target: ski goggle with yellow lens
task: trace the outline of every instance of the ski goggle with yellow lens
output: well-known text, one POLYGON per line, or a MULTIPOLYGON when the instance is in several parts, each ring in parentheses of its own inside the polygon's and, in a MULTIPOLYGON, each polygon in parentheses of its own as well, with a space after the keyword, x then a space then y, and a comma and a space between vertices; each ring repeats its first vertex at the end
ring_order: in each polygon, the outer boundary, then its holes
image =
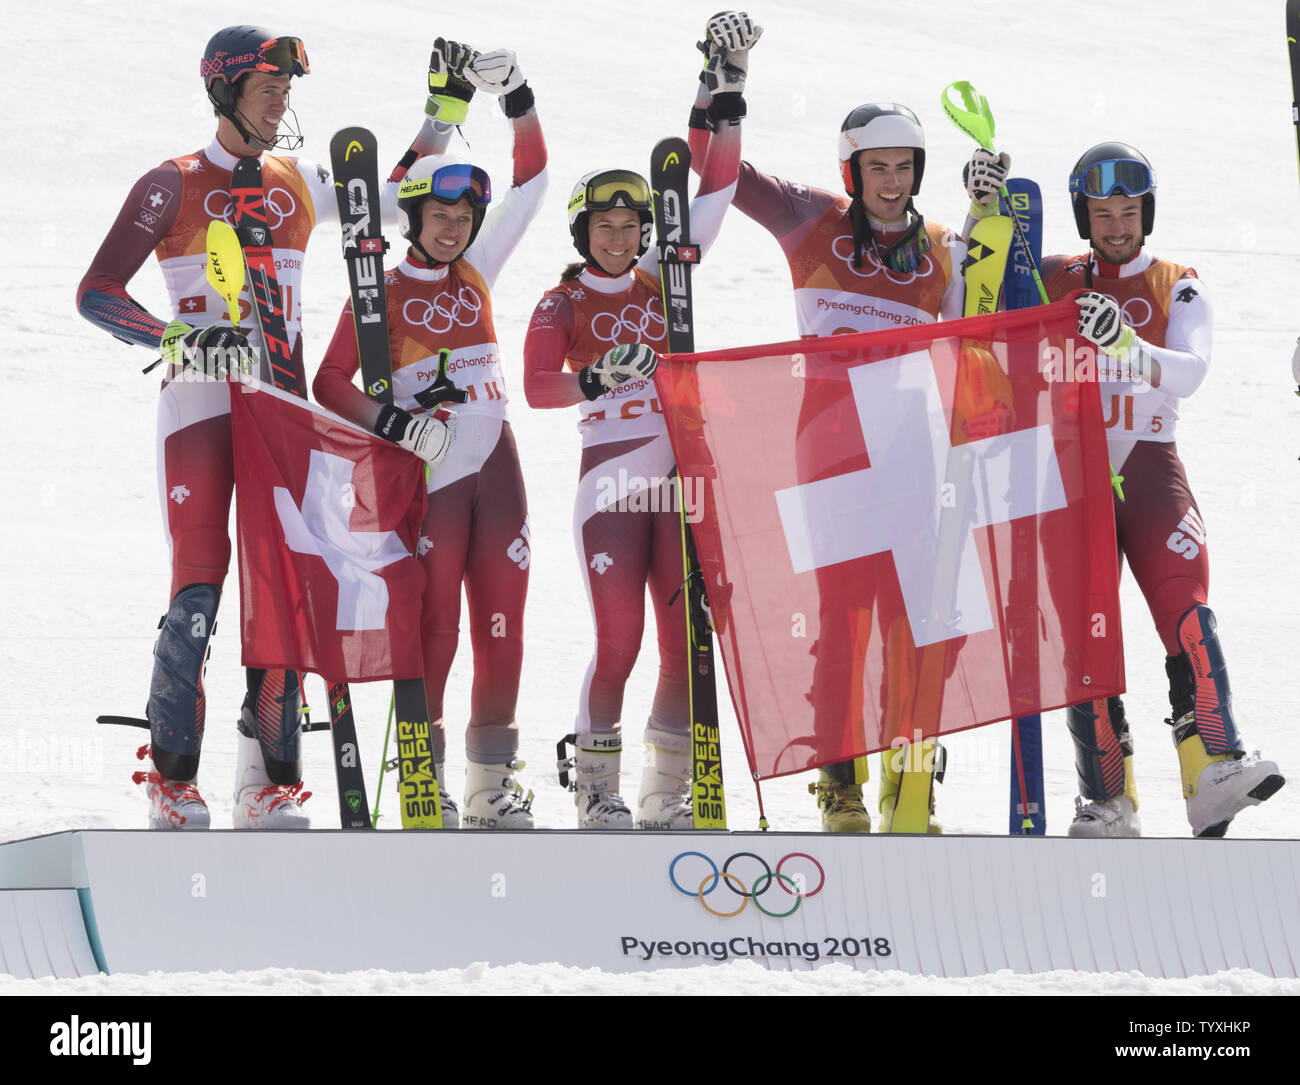
POLYGON ((603 172, 588 182, 583 191, 577 193, 571 198, 568 208, 569 215, 581 210, 592 211, 605 211, 621 206, 636 210, 651 210, 651 194, 648 182, 637 173, 625 170, 611 170, 603 172))

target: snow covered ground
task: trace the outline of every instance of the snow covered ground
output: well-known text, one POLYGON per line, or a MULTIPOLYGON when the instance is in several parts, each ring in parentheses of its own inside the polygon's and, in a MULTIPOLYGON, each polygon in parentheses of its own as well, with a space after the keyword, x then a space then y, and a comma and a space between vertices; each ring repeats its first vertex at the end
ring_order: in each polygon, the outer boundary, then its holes
MULTIPOLYGON (((519 354, 531 307, 572 257, 563 210, 571 184, 589 168, 622 165, 644 170, 654 141, 684 131, 700 59, 692 47, 715 4, 609 2, 554 18, 519 0, 436 14, 427 5, 278 3, 250 13, 182 0, 130 4, 67 1, 11 11, 0 67, 8 151, 0 160, 6 203, 0 325, 4 330, 0 575, 6 619, 0 635, 0 840, 75 828, 139 827, 145 798, 129 779, 143 734, 94 726, 99 712, 140 713, 146 700, 151 644, 169 586, 154 474, 156 375, 140 377, 148 353, 116 342, 75 315, 73 290, 134 179, 161 160, 205 146, 215 126, 196 71, 204 41, 222 22, 256 19, 305 39, 314 71, 293 92, 309 159, 326 160, 329 135, 348 123, 374 128, 385 159, 402 152, 420 121, 429 44, 439 34, 485 48, 514 47, 534 89, 550 152, 551 187, 544 208, 493 297, 530 503, 534 552, 519 725, 540 825, 571 825, 573 804, 552 780, 554 741, 567 731, 593 636, 569 527, 579 448, 575 412, 529 410, 522 397, 519 354)), ((1047 252, 1081 251, 1066 198, 1066 174, 1082 149, 1117 138, 1143 149, 1161 180, 1152 251, 1198 268, 1215 304, 1217 341, 1210 377, 1184 408, 1178 445, 1210 532, 1213 605, 1231 669, 1237 716, 1249 739, 1293 774, 1300 763, 1293 676, 1300 583, 1293 554, 1300 517, 1294 392, 1288 366, 1296 335, 1297 180, 1281 3, 1043 4, 1010 0, 919 0, 902 7, 776 2, 749 7, 766 31, 752 58, 744 155, 764 169, 820 186, 837 187, 836 134, 846 112, 864 100, 896 100, 914 107, 927 130, 928 160, 920 207, 930 218, 959 225, 965 209, 959 174, 972 144, 943 118, 938 97, 948 81, 970 78, 990 100, 1015 169, 1044 186, 1047 252)), ((735 211, 696 281, 700 349, 792 338, 796 330, 787 269, 775 241, 735 211)), ((496 992, 518 978, 547 993, 677 992, 699 988, 698 968, 620 978, 557 967, 413 976, 292 973, 178 978, 179 989, 208 992, 496 992)), ((934 981, 824 969, 805 977, 734 965, 707 969, 710 991, 881 992, 1300 991, 1298 985, 1235 972, 1178 987, 1134 977, 992 977, 987 981, 934 981)), ((1175 754, 1168 737, 1163 654, 1138 591, 1125 581, 1129 714, 1135 729, 1143 819, 1148 835, 1186 835, 1175 754)), ((953 737, 939 813, 950 832, 1006 831, 1008 734, 1002 726, 953 737)), ((233 591, 225 606, 207 678, 210 719, 200 780, 217 825, 229 825, 235 717, 243 691, 233 591)), ((324 229, 311 245, 304 287, 308 373, 313 373, 347 290, 334 238, 324 229)), ((476 100, 457 152, 486 166, 500 185, 509 174, 509 128, 493 104, 476 100)), ((1059 712, 1045 720, 1049 831, 1063 834, 1075 795, 1072 750, 1059 712)), ((1233 823, 1232 836, 1295 837, 1300 820, 1300 788, 1294 784, 1233 823)), ((756 828, 757 810, 729 704, 723 727, 731 827, 756 828)), ((774 829, 815 831, 816 809, 797 776, 764 786, 766 813, 774 829)), ((639 774, 638 738, 655 679, 651 636, 626 694, 627 773, 639 774)), ((336 805, 325 736, 307 737, 305 778, 318 824, 333 825, 336 805)), ((460 779, 470 674, 466 644, 448 685, 449 779, 460 779)), ((148 978, 112 977, 58 984, 0 981, 0 993, 126 993, 156 989, 148 978)), ((378 765, 388 691, 353 687, 364 756, 378 765)), ((147 266, 131 290, 154 313, 168 312, 160 275, 147 266)), ((383 808, 390 828, 398 819, 390 785, 383 808)), ((323 716, 323 690, 308 686, 323 716)))

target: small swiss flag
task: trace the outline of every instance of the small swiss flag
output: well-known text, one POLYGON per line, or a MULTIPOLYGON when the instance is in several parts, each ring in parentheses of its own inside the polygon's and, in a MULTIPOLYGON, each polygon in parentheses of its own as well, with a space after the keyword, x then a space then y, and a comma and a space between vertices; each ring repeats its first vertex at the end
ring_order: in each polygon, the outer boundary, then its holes
POLYGON ((182 298, 179 303, 179 310, 182 315, 206 311, 207 300, 205 296, 201 295, 182 298))

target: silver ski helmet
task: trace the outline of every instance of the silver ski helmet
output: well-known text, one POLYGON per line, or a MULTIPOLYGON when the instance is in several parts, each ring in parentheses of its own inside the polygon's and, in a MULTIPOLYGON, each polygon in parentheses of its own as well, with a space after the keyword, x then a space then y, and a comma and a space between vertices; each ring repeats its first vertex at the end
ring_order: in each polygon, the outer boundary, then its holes
POLYGON ((637 258, 647 251, 652 237, 653 221, 650 187, 644 177, 633 171, 620 169, 592 171, 586 174, 575 184, 568 203, 567 214, 570 232, 575 247, 585 261, 591 262, 589 234, 590 212, 611 210, 618 207, 628 208, 637 212, 642 227, 637 258))
POLYGON ((463 197, 468 197, 474 217, 466 248, 472 245, 482 225, 491 197, 490 176, 481 168, 451 155, 427 155, 417 160, 407 172, 398 189, 398 232, 428 259, 432 259, 419 243, 421 220, 420 208, 426 200, 433 199, 448 205, 454 205, 463 197))
POLYGON ((1142 199, 1142 230, 1144 238, 1150 235, 1154 220, 1156 180, 1155 172, 1143 154, 1130 145, 1118 142, 1106 142, 1093 147, 1084 153, 1073 168, 1069 180, 1077 229, 1081 238, 1090 241, 1090 224, 1086 199, 1103 199, 1118 193, 1142 199))
POLYGON ((925 147, 923 130, 915 113, 906 107, 893 103, 868 103, 859 106, 850 112, 842 124, 839 139, 839 159, 845 190, 854 199, 860 198, 862 191, 861 174, 858 162, 858 153, 864 150, 878 148, 913 147, 914 174, 910 196, 919 194, 925 163, 925 147))

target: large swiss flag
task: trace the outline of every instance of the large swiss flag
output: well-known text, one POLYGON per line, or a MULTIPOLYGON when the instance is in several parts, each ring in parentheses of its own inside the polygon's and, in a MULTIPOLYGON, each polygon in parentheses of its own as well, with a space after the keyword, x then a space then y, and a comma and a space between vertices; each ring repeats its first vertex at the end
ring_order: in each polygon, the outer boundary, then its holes
POLYGON ((756 777, 780 775, 890 747, 897 739, 913 740, 1122 692, 1123 672, 1114 518, 1103 421, 1096 385, 1048 379, 1072 367, 1076 306, 1065 303, 965 321, 664 358, 656 377, 707 582, 728 681, 756 777))
POLYGON ((423 674, 419 626, 425 576, 416 558, 426 501, 422 460, 298 398, 265 385, 231 385, 231 412, 234 442, 243 661, 249 667, 284 667, 317 673, 333 681, 414 678, 423 674))

